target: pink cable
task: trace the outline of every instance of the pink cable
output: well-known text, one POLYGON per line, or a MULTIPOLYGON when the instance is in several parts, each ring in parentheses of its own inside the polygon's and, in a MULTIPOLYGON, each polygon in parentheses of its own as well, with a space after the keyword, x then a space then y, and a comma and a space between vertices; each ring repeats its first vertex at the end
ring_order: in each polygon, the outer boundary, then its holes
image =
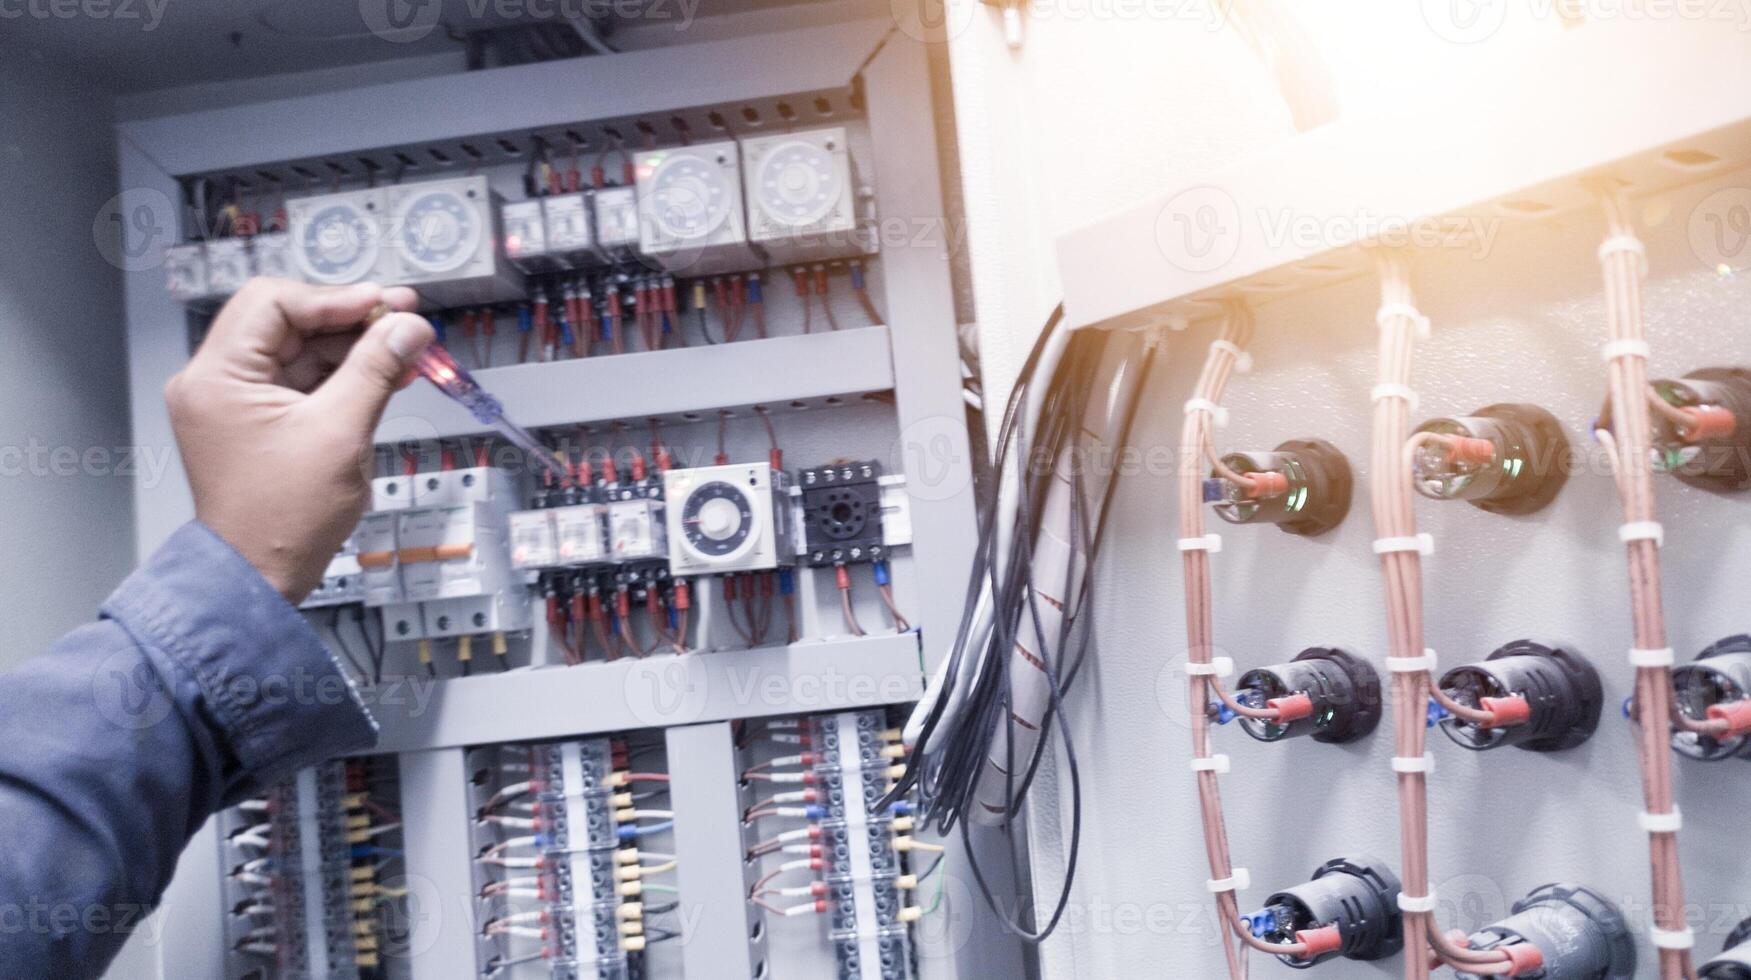
MULTIPOLYGON (((1609 360, 1608 375, 1613 418, 1613 463, 1626 523, 1652 522, 1656 514, 1650 460, 1651 435, 1645 358, 1620 355, 1609 360)), ((1669 741, 1674 698, 1670 671, 1660 667, 1643 667, 1636 670, 1635 695, 1639 748, 1646 812, 1661 816, 1675 810, 1669 741)), ((1663 616, 1659 551, 1656 541, 1641 539, 1626 543, 1635 647, 1649 651, 1667 647, 1663 616)), ((1609 339, 1624 347, 1644 340, 1639 249, 1602 251, 1609 339)), ((1649 833, 1654 925, 1669 932, 1685 931, 1684 894, 1675 831, 1649 833)), ((1607 218, 1609 240, 1638 244, 1622 192, 1613 186, 1600 188, 1607 218)), ((1659 956, 1661 980, 1687 980, 1694 975, 1691 954, 1688 950, 1660 949, 1659 956)))

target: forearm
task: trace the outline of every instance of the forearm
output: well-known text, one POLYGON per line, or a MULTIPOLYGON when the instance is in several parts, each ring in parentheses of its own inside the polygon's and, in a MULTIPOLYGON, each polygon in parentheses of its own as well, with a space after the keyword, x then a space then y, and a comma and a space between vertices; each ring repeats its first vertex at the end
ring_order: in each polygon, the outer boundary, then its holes
POLYGON ((0 678, 0 925, 0 976, 97 977, 146 908, 158 902, 186 842, 215 810, 302 766, 370 744, 374 728, 348 682, 301 617, 241 557, 204 527, 189 524, 106 602, 103 621, 76 631, 45 655, 0 678))

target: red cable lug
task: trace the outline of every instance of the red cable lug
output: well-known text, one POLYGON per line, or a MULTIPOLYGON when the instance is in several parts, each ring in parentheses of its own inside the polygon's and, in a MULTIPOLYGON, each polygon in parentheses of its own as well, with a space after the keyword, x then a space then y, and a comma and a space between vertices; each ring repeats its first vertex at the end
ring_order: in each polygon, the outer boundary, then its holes
POLYGON ((817 900, 814 905, 815 912, 818 914, 825 914, 828 909, 828 902, 823 899, 821 900, 817 900))
POLYGON ((1312 959, 1338 951, 1342 948, 1343 940, 1339 927, 1332 925, 1309 930, 1299 930, 1295 935, 1296 942, 1303 944, 1306 948, 1301 958, 1312 959))
POLYGON ((1480 699, 1480 706, 1494 716, 1494 727, 1499 728, 1526 723, 1531 717, 1531 704, 1524 696, 1512 696, 1504 698, 1487 697, 1480 699))
POLYGON ((819 898, 827 893, 827 883, 823 881, 814 881, 809 883, 809 894, 819 898))
POLYGON ((1450 457, 1453 462, 1467 465, 1478 466, 1488 465, 1496 459, 1496 448, 1490 440, 1472 437, 1457 437, 1450 445, 1450 457))
POLYGON ((807 270, 802 267, 794 267, 791 271, 796 293, 799 297, 807 297, 809 294, 809 288, 807 276, 807 270))
POLYGON ((691 608, 690 587, 686 580, 676 580, 674 591, 674 606, 679 611, 685 611, 691 608))
POLYGON ((781 449, 774 448, 769 451, 769 463, 773 470, 777 471, 783 469, 783 454, 781 449))
POLYGON ((1286 697, 1267 700, 1267 706, 1278 713, 1273 721, 1277 724, 1287 724, 1309 717, 1313 714, 1314 706, 1310 697, 1304 693, 1298 693, 1286 697))
POLYGON ((1681 437, 1687 442, 1694 443, 1733 435, 1737 427, 1737 419, 1731 411, 1717 406, 1698 406, 1681 409, 1682 414, 1689 420, 1680 433, 1681 437))
POLYGON ((1245 474, 1252 483, 1246 490, 1246 495, 1252 499, 1269 499, 1279 497, 1288 493, 1288 479, 1285 473, 1275 471, 1259 471, 1245 474))
POLYGON ((634 482, 643 482, 647 477, 648 473, 645 459, 642 454, 635 453, 632 459, 632 473, 634 482))
POLYGON ((1751 734, 1751 699, 1743 699, 1732 703, 1711 705, 1707 710, 1707 717, 1712 721, 1725 721, 1729 727, 1726 734, 1730 737, 1751 734))
POLYGON ((615 604, 617 613, 623 622, 630 617, 630 596, 629 591, 623 587, 617 590, 615 604))
POLYGON ((591 167, 590 173, 592 186, 596 189, 603 189, 606 185, 605 169, 599 165, 591 167))
POLYGON ((827 271, 825 265, 816 265, 813 269, 813 274, 815 290, 816 295, 825 296, 828 294, 828 284, 827 271))
POLYGON ((1515 977, 1526 976, 1543 970, 1544 958, 1540 949, 1530 943, 1517 943, 1506 947, 1499 947, 1498 951, 1502 952, 1509 958, 1510 970, 1507 976, 1515 977))
POLYGON ((849 572, 846 566, 838 564, 835 568, 835 578, 837 587, 842 591, 851 589, 851 584, 849 572))

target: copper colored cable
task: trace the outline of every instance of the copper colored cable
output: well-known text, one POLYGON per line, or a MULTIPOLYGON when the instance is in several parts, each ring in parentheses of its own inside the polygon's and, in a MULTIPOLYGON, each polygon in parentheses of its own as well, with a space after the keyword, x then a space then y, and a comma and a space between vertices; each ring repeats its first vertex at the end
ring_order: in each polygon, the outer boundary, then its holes
MULTIPOLYGON (((1608 365, 1609 393, 1613 412, 1612 453, 1625 523, 1653 522, 1656 515, 1650 456, 1652 434, 1645 357, 1628 355, 1610 358, 1608 365)), ((1609 340, 1625 349, 1645 342, 1641 295, 1642 255, 1621 189, 1614 186, 1600 188, 1607 219, 1607 243, 1625 247, 1601 248, 1609 340)), ((1654 815, 1672 814, 1675 809, 1669 737, 1675 711, 1671 672, 1663 667, 1636 668, 1635 703, 1645 811, 1654 815)), ((1663 617, 1659 547, 1654 540, 1638 539, 1626 542, 1635 649, 1658 650, 1668 647, 1663 617)), ((1675 830, 1649 833, 1654 925, 1675 934, 1686 930, 1684 895, 1675 830)), ((1687 980, 1694 974, 1689 950, 1660 949, 1659 958, 1661 980, 1687 980)))

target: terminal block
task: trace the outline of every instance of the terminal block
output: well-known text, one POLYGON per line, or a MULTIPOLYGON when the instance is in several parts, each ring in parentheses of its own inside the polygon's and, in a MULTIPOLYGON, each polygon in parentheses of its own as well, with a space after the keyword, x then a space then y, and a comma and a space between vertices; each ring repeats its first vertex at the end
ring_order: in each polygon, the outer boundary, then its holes
POLYGON ((882 472, 880 462, 871 460, 805 469, 798 473, 796 484, 800 491, 808 562, 812 567, 823 567, 883 560, 889 555, 884 537, 882 472))
POLYGON ((1468 416, 1434 419, 1421 424, 1415 434, 1431 434, 1415 454, 1412 462, 1414 485, 1419 493, 1436 500, 1465 500, 1488 512, 1518 516, 1539 511, 1553 500, 1568 478, 1567 441, 1559 422, 1549 411, 1531 404, 1493 404, 1479 409, 1468 416))
POLYGON ((1320 742, 1343 744, 1364 738, 1375 730, 1383 713, 1380 678, 1370 662, 1339 649, 1314 647, 1303 651, 1291 662, 1247 671, 1240 679, 1235 700, 1251 708, 1276 707, 1282 714, 1279 721, 1241 718, 1243 730, 1256 739, 1269 742, 1306 735, 1320 742))
POLYGON ((405 959, 406 907, 385 881, 404 874, 398 817, 399 789, 392 758, 364 758, 327 763, 294 775, 219 817, 227 857, 227 977, 243 980, 324 976, 338 980, 381 980, 393 962, 405 959))
POLYGON ((1247 923, 1254 936, 1276 944, 1305 942, 1313 952, 1309 955, 1277 957, 1286 964, 1301 970, 1338 957, 1362 961, 1383 959, 1399 952, 1404 947, 1397 901, 1401 886, 1397 877, 1381 861, 1367 858, 1337 858, 1318 867, 1310 882, 1269 895, 1263 909, 1247 917, 1247 923))
POLYGON ((1751 635, 1740 634, 1722 639, 1701 652, 1694 662, 1676 667, 1672 673, 1676 708, 1687 718, 1698 721, 1725 720, 1730 726, 1727 734, 1715 736, 1675 730, 1672 739, 1673 748, 1682 755, 1699 760, 1712 761, 1733 757, 1751 758, 1751 635))
POLYGON ((1751 919, 1746 919, 1737 926, 1729 936, 1720 955, 1701 965, 1698 975, 1704 980, 1751 980, 1751 919))
MULTIPOLYGON (((1536 971, 1516 974, 1554 980, 1630 980, 1635 974, 1636 946, 1618 909, 1597 893, 1584 887, 1567 884, 1550 884, 1537 888, 1513 905, 1509 917, 1469 936, 1469 947, 1481 950, 1501 949, 1523 944, 1535 947, 1543 964, 1536 971)), ((1458 969, 1456 976, 1465 980, 1478 980, 1478 975, 1458 969)))
POLYGON ((1288 533, 1306 536, 1319 535, 1339 525, 1350 510, 1354 476, 1345 456, 1325 439, 1291 439, 1269 453, 1241 452, 1227 454, 1221 462, 1230 470, 1253 481, 1249 487, 1213 475, 1205 484, 1205 501, 1212 503, 1218 516, 1232 524, 1269 523, 1288 533))
POLYGON ((1650 383, 1655 395, 1684 418, 1682 422, 1665 412, 1653 412, 1655 466, 1694 486, 1715 491, 1739 491, 1751 486, 1751 371, 1744 368, 1709 368, 1695 371, 1678 380, 1658 380, 1650 383))
POLYGON ((598 738, 565 742, 481 747, 470 752, 472 822, 474 830, 478 975, 516 980, 630 980, 644 975, 642 880, 638 867, 637 829, 620 821, 632 804, 625 781, 629 752, 618 740, 598 738))
POLYGON ((1461 705, 1488 710, 1508 710, 1524 716, 1515 724, 1489 728, 1452 716, 1441 721, 1443 731, 1460 746, 1479 751, 1511 744, 1532 751, 1548 752, 1573 748, 1585 742, 1596 730, 1603 706, 1603 693, 1598 673, 1585 658, 1569 650, 1544 646, 1530 640, 1516 640, 1497 649, 1484 661, 1452 668, 1440 680, 1441 689, 1461 705))

